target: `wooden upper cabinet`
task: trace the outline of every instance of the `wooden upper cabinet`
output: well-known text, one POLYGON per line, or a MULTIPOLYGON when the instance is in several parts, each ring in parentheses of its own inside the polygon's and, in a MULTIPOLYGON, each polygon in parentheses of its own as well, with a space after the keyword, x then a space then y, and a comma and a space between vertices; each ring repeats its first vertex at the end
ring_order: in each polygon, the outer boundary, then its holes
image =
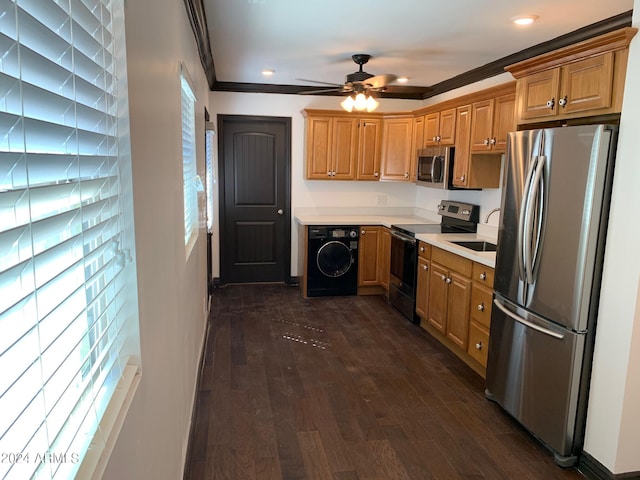
POLYGON ((469 187, 469 177, 468 173, 470 162, 470 144, 471 122, 471 105, 466 105, 457 108, 456 117, 456 127, 455 157, 452 183, 455 186, 464 188, 469 187))
POLYGON ((492 135, 493 141, 493 151, 502 152, 506 152, 507 136, 508 133, 516 130, 515 93, 499 96, 495 100, 494 111, 492 135))
POLYGON ((558 102, 562 113, 570 113, 604 109, 608 109, 612 102, 614 54, 612 52, 570 64, 561 68, 561 87, 558 102))
POLYGON ((400 117, 383 118, 382 154, 380 179, 385 180, 410 181, 411 177, 410 173, 412 158, 413 117, 409 116, 404 116, 400 117))
POLYGON ((335 118, 333 127, 332 156, 333 160, 332 165, 332 179, 350 180, 355 178, 356 155, 358 146, 357 141, 357 127, 358 121, 354 118, 335 118))
POLYGON ((381 140, 382 120, 379 118, 361 118, 358 124, 358 141, 357 164, 357 179, 362 180, 378 180, 380 168, 381 140))
POLYGON ((611 106, 612 100, 614 54, 611 52, 572 63, 568 65, 528 76, 521 80, 521 87, 523 107, 522 114, 522 119, 538 119, 546 117, 561 117, 567 114, 590 112, 597 114, 599 110, 607 109, 611 106))
POLYGON ((307 117, 306 147, 307 165, 306 177, 309 179, 330 179, 332 167, 332 143, 333 123, 332 118, 328 117, 307 117))
POLYGON ((617 30, 505 67, 517 79, 516 106, 518 124, 618 113, 621 111, 629 43, 638 30, 628 27, 617 30))
POLYGON ((472 153, 493 152, 504 152, 506 148, 507 133, 515 130, 516 126, 515 117, 515 94, 509 94, 486 100, 472 103, 472 113, 470 141, 470 150, 472 153))
POLYGON ((378 180, 380 167, 382 118, 377 116, 369 118, 350 115, 317 115, 309 114, 306 120, 306 158, 307 166, 306 179, 341 180, 378 180))
POLYGON ((453 146, 455 142, 456 112, 456 108, 452 108, 445 110, 425 115, 424 136, 426 146, 443 145, 453 146))
POLYGON ((486 151, 491 149, 490 140, 492 136, 492 129, 494 105, 494 99, 488 99, 488 100, 472 103, 470 142, 470 151, 486 151))

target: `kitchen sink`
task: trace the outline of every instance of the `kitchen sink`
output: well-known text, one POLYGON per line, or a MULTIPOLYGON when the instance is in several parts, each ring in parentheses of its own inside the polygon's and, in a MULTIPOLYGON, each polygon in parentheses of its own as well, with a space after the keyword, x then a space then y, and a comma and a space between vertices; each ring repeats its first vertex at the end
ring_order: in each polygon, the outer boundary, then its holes
POLYGON ((475 251, 484 252, 495 252, 498 246, 495 244, 483 241, 454 241, 450 243, 452 243, 475 251))

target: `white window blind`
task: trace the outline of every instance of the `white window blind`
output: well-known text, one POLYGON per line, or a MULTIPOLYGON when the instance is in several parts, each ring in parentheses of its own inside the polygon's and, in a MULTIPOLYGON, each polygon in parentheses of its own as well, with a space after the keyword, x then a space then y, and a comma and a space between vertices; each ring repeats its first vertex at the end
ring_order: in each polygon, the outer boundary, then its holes
POLYGON ((184 67, 182 67, 181 78, 181 94, 182 128, 183 168, 184 208, 185 245, 188 245, 191 238, 197 231, 198 225, 198 204, 197 191, 199 179, 197 176, 196 161, 195 109, 195 97, 192 89, 187 79, 184 67))
POLYGON ((207 124, 205 134, 206 167, 206 197, 207 213, 206 218, 208 231, 211 231, 213 226, 214 213, 213 190, 213 186, 215 183, 213 155, 215 129, 212 124, 207 124))
POLYGON ((114 7, 122 9, 122 0, 0 0, 0 453, 14 455, 0 463, 0 478, 73 478, 95 437, 104 412, 126 367, 132 321, 137 326, 137 319, 131 316, 131 294, 126 287, 133 267, 123 234, 124 216, 121 198, 121 157, 118 144, 118 103, 126 98, 126 89, 117 89, 116 49, 122 48, 114 34, 114 7))

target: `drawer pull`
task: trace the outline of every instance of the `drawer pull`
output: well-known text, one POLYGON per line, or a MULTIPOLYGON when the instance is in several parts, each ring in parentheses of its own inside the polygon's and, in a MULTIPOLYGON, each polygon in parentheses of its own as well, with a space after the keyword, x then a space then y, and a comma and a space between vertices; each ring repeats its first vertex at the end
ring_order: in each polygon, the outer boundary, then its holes
POLYGON ((477 309, 482 312, 483 311, 484 311, 485 306, 483 302, 481 302, 481 303, 477 305, 477 309))
POLYGON ((482 272, 481 274, 480 272, 479 278, 482 280, 486 280, 487 277, 486 272, 482 272))
POLYGON ((424 246, 421 246, 420 248, 420 252, 423 253, 424 253, 425 249, 424 246))
POLYGON ((475 348, 480 351, 480 349, 481 351, 483 346, 481 341, 475 344, 475 348))
POLYGON ((422 265, 423 270, 426 270, 424 271, 428 270, 428 266, 426 265, 422 265))

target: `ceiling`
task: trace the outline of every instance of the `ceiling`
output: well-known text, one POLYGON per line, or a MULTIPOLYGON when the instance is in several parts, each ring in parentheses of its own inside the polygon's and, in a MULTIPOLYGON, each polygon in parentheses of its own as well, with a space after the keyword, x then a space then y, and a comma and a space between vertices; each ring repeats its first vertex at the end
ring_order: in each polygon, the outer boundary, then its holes
POLYGON ((446 0, 436 2, 432 0, 356 1, 332 0, 202 0, 206 25, 201 24, 200 55, 208 54, 208 62, 204 61, 212 90, 255 91, 297 93, 301 90, 323 88, 322 84, 301 80, 309 79, 332 84, 343 84, 346 74, 358 71, 351 54, 366 53, 373 56, 363 70, 376 75, 389 73, 409 77, 404 98, 419 98, 409 93, 419 91, 422 99, 430 96, 425 89, 410 89, 416 86, 427 87, 436 94, 455 87, 469 77, 468 83, 482 79, 473 77, 491 76, 503 71, 504 65, 544 52, 530 48, 576 31, 597 23, 597 28, 585 29, 588 36, 608 30, 630 24, 633 0, 610 0, 598 2, 579 0, 497 0, 488 1, 446 0), (530 27, 519 27, 512 23, 512 17, 527 14, 539 17, 530 27), (262 76, 263 68, 276 71, 271 77, 262 76))

